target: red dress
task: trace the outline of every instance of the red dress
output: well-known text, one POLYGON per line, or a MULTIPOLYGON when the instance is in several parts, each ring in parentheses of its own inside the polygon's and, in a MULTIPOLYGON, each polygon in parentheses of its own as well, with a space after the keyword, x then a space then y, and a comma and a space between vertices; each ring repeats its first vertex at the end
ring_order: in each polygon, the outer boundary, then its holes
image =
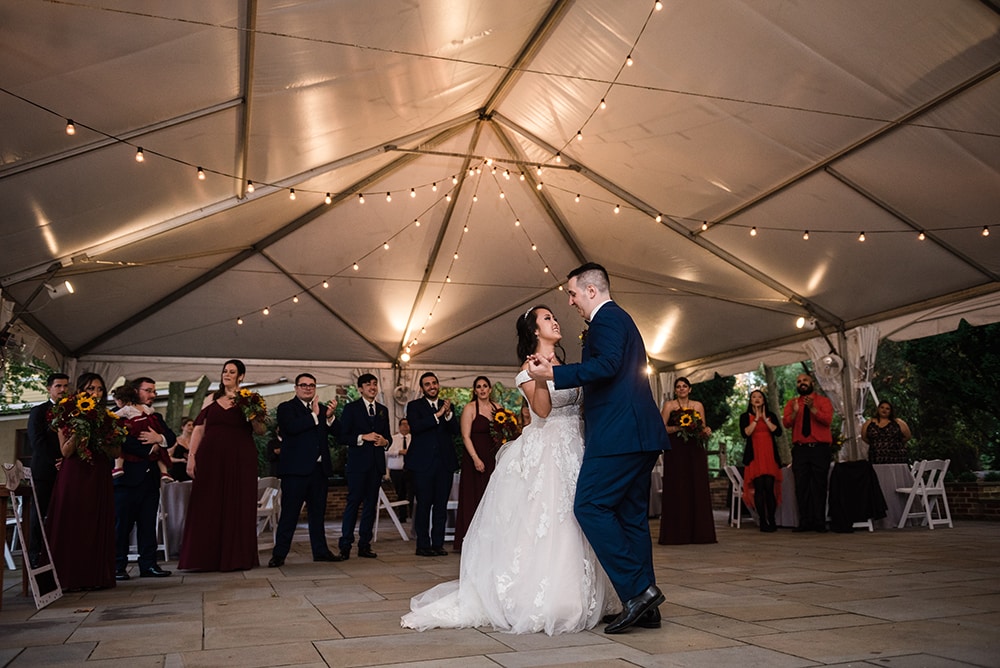
POLYGON ((53 562, 62 589, 68 590, 115 587, 115 510, 111 460, 95 447, 91 462, 85 462, 76 455, 64 458, 57 475, 46 521, 46 529, 53 562))
POLYGON ((781 492, 782 474, 780 466, 774 456, 774 439, 764 420, 756 420, 754 430, 751 434, 751 442, 753 450, 753 460, 744 468, 744 493, 743 498, 749 507, 754 508, 754 479, 763 475, 769 475, 774 477, 774 492, 777 506, 781 504, 781 492))
POLYGON ((478 400, 476 406, 477 414, 473 420, 470 430, 470 439, 478 456, 485 466, 483 473, 476 470, 471 458, 467 453, 463 456, 459 485, 454 542, 454 551, 461 551, 463 541, 473 517, 484 494, 490 478, 496 466, 496 451, 490 431, 491 418, 479 413, 478 400))
POLYGON ((204 425, 204 432, 195 457, 196 471, 185 523, 178 567, 183 570, 210 571, 246 570, 259 565, 256 529, 257 483, 257 450, 253 439, 251 426, 238 408, 223 409, 216 400, 204 408, 195 421, 195 426, 204 425))

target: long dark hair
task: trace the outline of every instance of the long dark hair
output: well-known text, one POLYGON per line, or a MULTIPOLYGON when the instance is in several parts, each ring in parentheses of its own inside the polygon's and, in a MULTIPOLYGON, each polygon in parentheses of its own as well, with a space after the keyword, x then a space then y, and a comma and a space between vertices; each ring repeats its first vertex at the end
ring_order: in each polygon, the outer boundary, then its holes
POLYGON ((85 372, 78 377, 76 388, 77 392, 83 392, 86 387, 94 380, 99 380, 103 388, 103 400, 107 399, 108 392, 107 385, 101 375, 93 372, 85 372))
MULTIPOLYGON (((227 365, 232 364, 237 368, 237 372, 240 377, 245 376, 246 370, 245 364, 241 361, 236 359, 226 360, 222 368, 224 370, 227 365)), ((217 400, 225 394, 225 388, 222 382, 221 371, 220 374, 220 387, 213 395, 213 400, 217 400)))
POLYGON ((889 405, 889 414, 888 418, 891 422, 895 422, 896 418, 893 404, 887 400, 883 400, 878 403, 876 407, 874 419, 878 419, 878 409, 884 404, 889 405))
MULTIPOLYGON (((532 307, 519 317, 516 322, 517 342, 517 353, 519 362, 523 363, 529 355, 534 354, 540 341, 536 333, 537 311, 541 309, 552 311, 549 307, 539 304, 532 307)), ((557 358, 560 363, 564 363, 565 351, 559 341, 555 344, 557 358)))
POLYGON ((750 400, 753 394, 757 393, 761 394, 763 400, 762 407, 765 413, 766 414, 771 412, 769 408, 766 394, 762 390, 758 389, 753 389, 750 393, 748 397, 748 404, 746 412, 751 415, 753 415, 753 406, 750 400))

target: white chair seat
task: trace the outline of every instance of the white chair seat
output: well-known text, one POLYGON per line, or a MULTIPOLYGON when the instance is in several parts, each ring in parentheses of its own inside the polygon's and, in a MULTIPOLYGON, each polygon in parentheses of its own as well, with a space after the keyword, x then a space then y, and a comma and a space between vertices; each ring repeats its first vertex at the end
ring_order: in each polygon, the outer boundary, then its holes
POLYGON ((937 525, 944 525, 953 528, 944 482, 944 478, 951 460, 937 460, 922 460, 914 464, 913 469, 914 480, 912 485, 895 489, 897 493, 907 494, 907 499, 897 528, 903 528, 910 518, 921 518, 930 530, 937 525), (914 503, 919 498, 922 506, 914 510, 914 503))
MULTIPOLYGON (((737 528, 741 527, 744 490, 744 481, 742 475, 737 467, 731 465, 727 465, 722 468, 727 476, 731 484, 732 489, 729 525, 737 528)), ((758 523, 757 514, 748 504, 747 507, 750 512, 750 520, 758 523)))
POLYGON ((258 537, 258 550, 273 549, 275 542, 275 535, 280 514, 281 503, 280 480, 276 477, 266 477, 258 479, 258 490, 260 494, 257 506, 257 524, 256 533, 258 537), (263 532, 270 530, 270 540, 261 543, 259 538, 263 532))

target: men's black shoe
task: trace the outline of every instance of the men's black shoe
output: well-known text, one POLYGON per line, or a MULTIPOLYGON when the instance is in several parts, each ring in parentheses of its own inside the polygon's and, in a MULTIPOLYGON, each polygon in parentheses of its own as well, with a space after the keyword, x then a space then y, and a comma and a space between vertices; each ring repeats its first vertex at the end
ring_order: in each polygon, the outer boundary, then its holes
POLYGON ((611 623, 603 629, 606 634, 616 634, 621 633, 637 623, 645 613, 661 604, 665 599, 662 593, 655 585, 651 585, 643 592, 624 603, 623 612, 611 623))
POLYGON ((147 568, 140 569, 140 577, 148 577, 161 578, 171 576, 171 571, 163 570, 159 566, 155 565, 147 568))
POLYGON ((370 558, 372 559, 377 558, 377 554, 373 552, 370 548, 359 548, 358 552, 358 556, 364 558, 370 558))
POLYGON ((351 549, 345 549, 347 550, 341 549, 339 555, 340 561, 346 561, 350 559, 351 553, 351 549))
POLYGON ((269 561, 267 565, 270 568, 275 568, 282 567, 285 562, 285 558, 276 557, 272 557, 269 561))
POLYGON ((415 553, 417 556, 430 557, 437 556, 434 550, 430 548, 417 548, 415 553))
MULTIPOLYGON (((661 628, 661 615, 658 607, 653 607, 645 613, 635 622, 634 626, 651 629, 661 628)), ((606 624, 610 624, 618 618, 619 614, 609 614, 602 617, 602 622, 606 624)))
POLYGON ((431 548, 432 553, 433 551, 434 556, 447 556, 448 552, 442 548, 440 547, 431 548))
MULTIPOLYGON (((317 556, 313 558, 313 562, 339 562, 344 560, 348 557, 345 557, 343 552, 339 555, 329 552, 324 555, 317 556)), ((349 551, 347 554, 349 555, 349 551)))
POLYGON ((126 569, 120 569, 116 570, 115 577, 116 581, 125 581, 130 580, 130 576, 126 569))

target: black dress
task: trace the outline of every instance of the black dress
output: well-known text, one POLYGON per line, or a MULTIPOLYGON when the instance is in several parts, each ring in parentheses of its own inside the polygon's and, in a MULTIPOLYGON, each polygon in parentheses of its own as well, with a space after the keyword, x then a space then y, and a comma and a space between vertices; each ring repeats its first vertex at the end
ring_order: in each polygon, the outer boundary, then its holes
POLYGON ((478 400, 476 406, 477 414, 473 420, 470 431, 470 437, 477 455, 484 464, 485 470, 481 473, 476 470, 471 458, 466 453, 463 457, 459 484, 458 503, 453 550, 461 551, 464 538, 485 491, 496 464, 495 459, 496 451, 490 431, 491 419, 479 413, 478 400))

